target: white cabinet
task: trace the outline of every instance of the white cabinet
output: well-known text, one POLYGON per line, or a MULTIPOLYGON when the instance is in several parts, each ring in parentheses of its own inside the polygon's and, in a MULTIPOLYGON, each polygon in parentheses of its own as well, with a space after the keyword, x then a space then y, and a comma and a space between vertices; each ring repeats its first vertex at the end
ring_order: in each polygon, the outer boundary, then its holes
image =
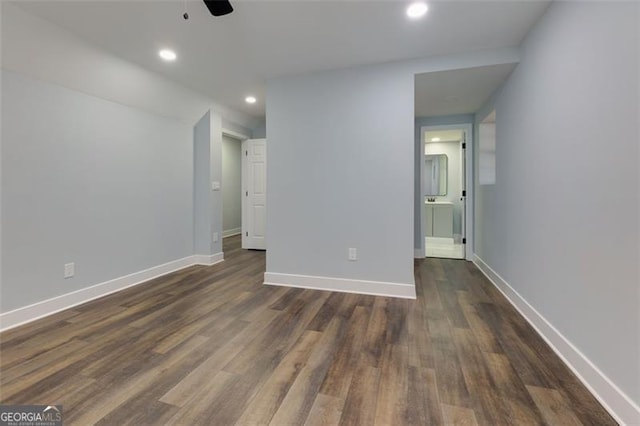
POLYGON ((425 202, 426 222, 426 237, 453 238, 453 204, 446 202, 425 202))

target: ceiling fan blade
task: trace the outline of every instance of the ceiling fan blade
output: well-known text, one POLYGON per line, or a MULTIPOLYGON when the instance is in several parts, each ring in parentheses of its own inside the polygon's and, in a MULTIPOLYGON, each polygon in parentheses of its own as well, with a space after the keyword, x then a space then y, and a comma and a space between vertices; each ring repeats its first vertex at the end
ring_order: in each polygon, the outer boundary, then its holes
POLYGON ((221 16, 226 15, 233 12, 233 8, 228 0, 203 0, 206 6, 210 12, 213 16, 221 16))

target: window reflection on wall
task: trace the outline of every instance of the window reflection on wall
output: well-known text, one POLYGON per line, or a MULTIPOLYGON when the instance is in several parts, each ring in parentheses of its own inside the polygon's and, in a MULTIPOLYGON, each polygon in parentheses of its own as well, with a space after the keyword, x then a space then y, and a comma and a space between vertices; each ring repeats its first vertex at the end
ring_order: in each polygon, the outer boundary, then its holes
POLYGON ((496 183, 496 113, 494 109, 480 124, 479 127, 479 185, 492 185, 496 183))

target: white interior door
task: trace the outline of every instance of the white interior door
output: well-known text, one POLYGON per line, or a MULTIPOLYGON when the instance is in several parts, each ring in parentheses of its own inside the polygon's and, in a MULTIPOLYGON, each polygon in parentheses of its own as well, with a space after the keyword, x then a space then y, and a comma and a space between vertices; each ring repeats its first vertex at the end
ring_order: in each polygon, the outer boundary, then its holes
POLYGON ((265 234, 266 217, 266 139, 251 139, 243 142, 242 145, 243 160, 242 165, 242 187, 244 192, 242 199, 242 248, 247 249, 266 249, 266 232, 265 234))

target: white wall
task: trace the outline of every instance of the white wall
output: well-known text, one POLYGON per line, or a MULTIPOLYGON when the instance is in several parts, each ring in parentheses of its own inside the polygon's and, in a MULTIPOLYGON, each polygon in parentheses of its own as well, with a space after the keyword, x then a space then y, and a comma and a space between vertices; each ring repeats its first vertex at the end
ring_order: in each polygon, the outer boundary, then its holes
POLYGON ((461 200, 462 189, 461 174, 461 142, 431 142, 426 144, 426 148, 424 152, 429 155, 439 154, 443 154, 447 155, 447 193, 443 196, 436 196, 437 201, 445 201, 453 203, 454 208, 453 227, 453 231, 454 235, 462 235, 462 228, 461 224, 462 220, 463 203, 461 200))
POLYGON ((72 33, 50 22, 30 14, 4 0, 0 5, 2 9, 2 67, 85 93, 164 116, 176 118, 192 125, 208 110, 226 120, 251 128, 258 125, 261 121, 218 104, 213 100, 180 85, 166 78, 117 57, 83 40, 72 33))
MULTIPOLYGON (((478 123, 496 106, 496 185, 476 187, 476 253, 626 395, 640 406, 640 261, 639 102, 639 50, 640 6, 636 3, 555 2, 524 43, 521 62, 495 99, 476 116, 478 123)), ((622 398, 616 398, 614 387, 600 386, 595 378, 596 391, 630 424, 636 424, 640 417, 622 398)), ((581 371, 589 378, 589 367, 581 371)))
POLYGON ((420 73, 517 62, 520 54, 514 48, 500 50, 433 58, 315 73, 278 79, 268 82, 266 127, 268 131, 267 277, 266 281, 273 283, 277 277, 282 285, 293 285, 303 281, 308 285, 319 285, 318 277, 327 277, 332 288, 345 288, 351 285, 360 292, 376 284, 357 282, 368 281, 400 284, 388 291, 410 297, 413 287, 414 204, 415 176, 412 166, 416 160, 414 137, 414 76, 420 73), (359 256, 357 263, 346 260, 348 247, 358 248, 359 256))
POLYGON ((267 125, 269 129, 267 193, 269 197, 267 224, 268 237, 267 272, 389 282, 413 287, 412 209, 407 207, 413 205, 413 75, 373 68, 342 70, 276 80, 269 83, 267 101, 268 110, 267 125), (347 261, 349 247, 358 248, 359 260, 354 262, 347 261))
POLYGON ((164 118, 5 70, 2 74, 2 293, 0 311, 4 312, 190 255, 193 251, 192 199, 193 159, 191 127, 174 119, 164 118), (71 279, 63 279, 63 264, 75 261, 76 275, 71 279))
POLYGON ((252 134, 252 138, 257 139, 263 138, 267 138, 266 125, 266 120, 262 120, 262 122, 257 125, 253 128, 252 134))
MULTIPOLYGON (((2 187, 1 196, 2 230, 1 313, 79 290, 72 299, 77 304, 85 294, 97 295, 101 290, 85 291, 95 284, 130 277, 150 277, 156 266, 194 254, 208 255, 198 260, 207 263, 221 259, 222 242, 212 243, 212 232, 222 233, 222 197, 220 191, 211 191, 211 180, 221 181, 222 123, 228 128, 243 131, 259 121, 221 106, 160 76, 118 58, 80 39, 62 28, 27 13, 9 2, 0 2, 2 17, 2 187), (204 127, 203 157, 194 152, 193 125, 207 110, 208 124, 204 127), (62 280, 62 264, 76 262, 76 277, 62 280), (207 230, 196 233, 197 219, 205 220, 207 230), (201 173, 195 173, 194 164, 202 167, 201 173), (196 192, 205 198, 196 203, 196 192)), ((22 310, 7 321, 12 324, 46 312, 38 308, 22 310)), ((56 309, 63 309, 67 296, 54 303, 56 309)), ((185 265, 188 260, 170 265, 185 265)))
POLYGON ((194 197, 194 250, 196 255, 211 256, 222 256, 222 236, 223 232, 222 225, 223 217, 222 190, 213 190, 213 182, 221 184, 222 180, 222 126, 221 117, 209 111, 195 124, 193 137, 194 151, 194 185, 193 189, 194 197), (213 235, 217 233, 217 240, 213 235))
POLYGON ((241 141, 227 136, 223 136, 222 141, 222 181, 223 203, 223 232, 227 233, 233 231, 238 231, 241 226, 241 151, 241 141))
MULTIPOLYGON (((227 131, 230 131, 248 138, 252 137, 253 134, 256 130, 228 120, 222 117, 222 128, 227 131)), ((258 119, 254 119, 254 121, 259 124, 256 125, 259 127, 264 125, 263 120, 258 119)))
POLYGON ((193 135, 194 157, 193 155, 194 173, 194 186, 193 190, 194 194, 194 209, 193 213, 194 219, 194 253, 202 255, 210 255, 215 253, 211 245, 213 236, 212 209, 211 170, 210 166, 211 158, 211 112, 207 111, 198 122, 194 125, 193 135))

